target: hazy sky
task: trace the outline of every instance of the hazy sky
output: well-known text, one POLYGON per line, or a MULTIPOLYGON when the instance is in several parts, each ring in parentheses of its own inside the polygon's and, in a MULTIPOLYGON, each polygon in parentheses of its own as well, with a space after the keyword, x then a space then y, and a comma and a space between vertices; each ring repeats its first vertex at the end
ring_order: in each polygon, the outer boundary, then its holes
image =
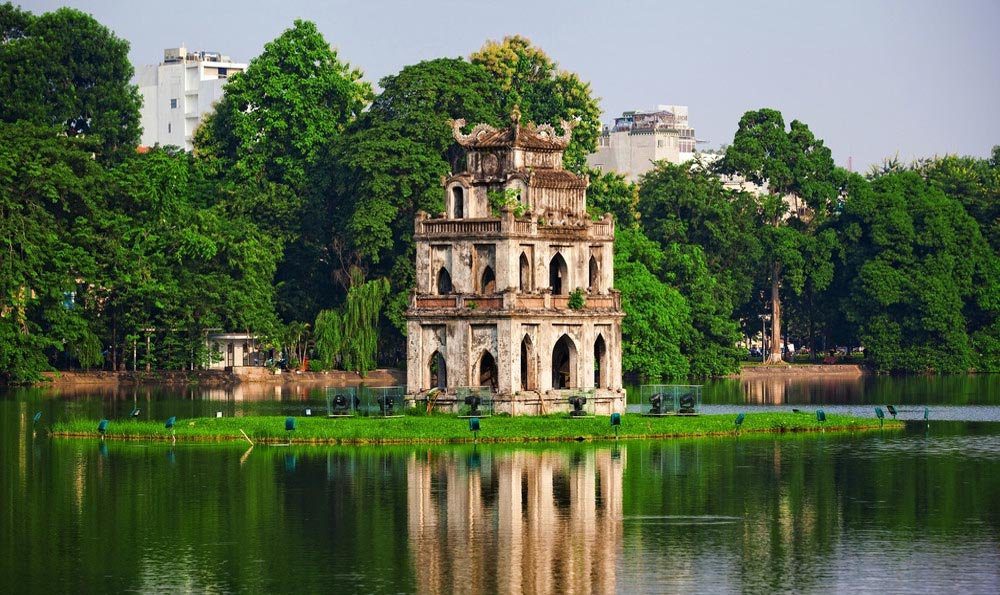
POLYGON ((702 2, 552 1, 464 2, 441 0, 418 2, 325 2, 244 0, 172 2, 96 0, 21 0, 22 7, 38 14, 66 4, 86 11, 131 43, 133 64, 158 63, 164 48, 180 46, 223 52, 238 61, 248 61, 296 18, 312 19, 345 60, 362 69, 371 82, 423 59, 467 56, 486 41, 517 33, 527 36, 560 64, 590 82, 603 107, 605 123, 624 110, 666 104, 689 105, 691 123, 707 148, 730 142, 743 112, 760 107, 778 108, 787 120, 801 119, 832 148, 836 162, 845 166, 850 155, 857 171, 896 153, 902 159, 948 153, 986 156, 1000 138, 1000 0, 967 1, 767 2, 727 1, 702 2))

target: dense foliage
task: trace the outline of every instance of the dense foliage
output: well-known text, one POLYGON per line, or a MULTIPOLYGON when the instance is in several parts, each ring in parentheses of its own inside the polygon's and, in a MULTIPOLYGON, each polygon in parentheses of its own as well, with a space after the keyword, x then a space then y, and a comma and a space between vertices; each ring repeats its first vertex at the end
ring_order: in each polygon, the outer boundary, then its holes
POLYGON ((28 122, 47 127, 56 127, 69 136, 85 135, 94 139, 99 157, 108 159, 132 152, 140 136, 138 109, 141 101, 137 88, 129 84, 134 71, 128 57, 129 45, 87 14, 71 8, 63 8, 38 16, 21 10, 10 3, 0 4, 0 120, 7 122, 28 122))
POLYGON ((129 81, 128 45, 87 15, 67 8, 36 16, 7 4, 0 5, 0 233, 0 373, 7 381, 31 381, 46 367, 191 368, 212 361, 204 336, 212 329, 249 332, 287 355, 289 364, 367 371, 380 364, 401 365, 405 358, 404 313, 414 281, 413 219, 419 211, 443 211, 442 177, 464 168, 464 154, 452 137, 451 120, 504 125, 517 107, 523 120, 575 126, 565 164, 590 178, 588 207, 594 219, 610 212, 616 221, 615 287, 622 293, 624 371, 651 377, 713 376, 735 372, 744 354, 740 339, 760 333, 762 319, 771 319, 770 361, 781 362, 783 344, 809 345, 813 356, 836 345, 865 347, 868 363, 883 371, 1000 371, 1000 147, 987 159, 949 156, 905 166, 889 161, 866 178, 835 168, 829 148, 805 125, 768 108, 746 112, 729 149, 717 163, 657 164, 634 185, 619 174, 585 170, 584 157, 596 147, 600 112, 590 87, 520 35, 489 42, 468 58, 442 58, 413 64, 379 82, 379 93, 336 53, 311 22, 297 21, 227 84, 225 97, 196 133, 193 155, 169 147, 137 152, 139 95, 129 81))

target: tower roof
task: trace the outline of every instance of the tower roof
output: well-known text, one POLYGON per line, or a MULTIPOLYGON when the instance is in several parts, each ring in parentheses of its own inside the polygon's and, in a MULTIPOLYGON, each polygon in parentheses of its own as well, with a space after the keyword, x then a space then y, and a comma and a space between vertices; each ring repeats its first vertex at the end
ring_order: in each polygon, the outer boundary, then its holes
POLYGON ((484 123, 477 124, 469 134, 463 134, 461 129, 467 122, 463 119, 452 120, 453 136, 460 145, 467 149, 520 148, 541 151, 564 151, 568 145, 572 135, 573 123, 563 120, 560 124, 565 133, 559 136, 551 124, 536 125, 532 123, 520 124, 520 112, 516 106, 511 116, 511 127, 499 129, 484 123))

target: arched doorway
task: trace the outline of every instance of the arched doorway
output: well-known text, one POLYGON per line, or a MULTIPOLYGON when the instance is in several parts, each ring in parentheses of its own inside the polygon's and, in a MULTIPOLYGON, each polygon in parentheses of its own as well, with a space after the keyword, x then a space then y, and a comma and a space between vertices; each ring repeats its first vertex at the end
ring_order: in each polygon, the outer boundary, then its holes
POLYGON ((480 359, 478 369, 478 380, 477 385, 483 387, 489 387, 495 392, 498 387, 498 369, 495 359, 489 351, 484 351, 480 359))
POLYGON ((444 266, 440 268, 437 278, 437 293, 443 295, 452 293, 452 283, 450 274, 444 266))
POLYGON ((568 293, 568 270, 566 262, 560 253, 557 253, 550 262, 550 274, 549 285, 553 295, 564 295, 568 293))
POLYGON ((602 335, 599 334, 594 344, 594 384, 595 388, 608 388, 607 351, 606 344, 602 335))
POLYGON ((531 272, 529 260, 524 252, 522 252, 519 259, 519 288, 521 292, 527 292, 531 291, 531 272))
POLYGON ((426 388, 434 388, 445 389, 447 386, 447 369, 445 359, 441 353, 436 350, 431 356, 429 362, 429 386, 426 388))
POLYGON ((452 189, 453 197, 453 217, 456 219, 462 219, 464 216, 464 195, 462 187, 458 186, 454 186, 452 189))
POLYGON ((521 390, 537 390, 537 368, 535 360, 533 345, 529 336, 525 335, 521 342, 520 351, 520 384, 521 390))
POLYGON ((599 266, 596 258, 592 255, 589 261, 589 287, 591 293, 597 293, 600 291, 599 280, 599 266))
POLYGON ((564 334, 556 343, 553 349, 552 358, 552 386, 556 389, 562 389, 576 387, 577 383, 576 373, 577 351, 575 346, 570 338, 564 334))
POLYGON ((487 265, 483 271, 480 284, 481 292, 483 294, 492 294, 496 292, 495 274, 491 266, 487 265))

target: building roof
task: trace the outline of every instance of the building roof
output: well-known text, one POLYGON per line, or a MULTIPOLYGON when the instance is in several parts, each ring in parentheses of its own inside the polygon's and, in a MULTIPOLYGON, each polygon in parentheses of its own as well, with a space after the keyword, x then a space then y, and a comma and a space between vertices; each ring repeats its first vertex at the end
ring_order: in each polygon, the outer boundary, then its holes
POLYGON ((477 124, 469 134, 463 134, 461 129, 466 123, 465 119, 452 120, 453 137, 461 146, 467 149, 512 148, 522 148, 545 151, 564 151, 571 139, 573 124, 564 120, 560 124, 565 133, 558 135, 551 124, 536 125, 532 123, 521 125, 519 111, 516 107, 511 117, 511 127, 499 129, 484 123, 477 124))
POLYGON ((531 172, 528 183, 530 187, 551 188, 559 189, 578 188, 586 188, 589 180, 584 176, 579 176, 571 172, 563 170, 536 169, 531 172))

